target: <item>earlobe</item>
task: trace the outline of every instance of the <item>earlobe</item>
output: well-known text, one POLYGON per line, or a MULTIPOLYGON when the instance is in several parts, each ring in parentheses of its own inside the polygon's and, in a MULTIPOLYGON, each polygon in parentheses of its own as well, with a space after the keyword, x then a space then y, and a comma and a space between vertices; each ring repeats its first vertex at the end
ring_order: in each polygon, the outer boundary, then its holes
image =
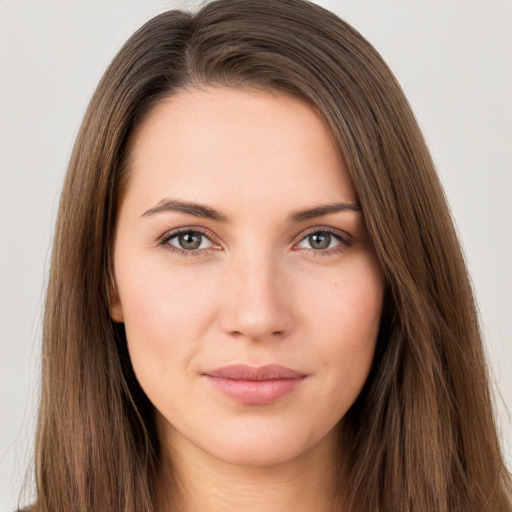
POLYGON ((122 323, 124 322, 124 318, 121 303, 119 298, 115 304, 110 303, 110 316, 114 322, 118 323, 122 323))
POLYGON ((111 278, 109 285, 109 313, 112 320, 117 323, 124 323, 124 318, 123 311, 121 301, 114 281, 111 278))

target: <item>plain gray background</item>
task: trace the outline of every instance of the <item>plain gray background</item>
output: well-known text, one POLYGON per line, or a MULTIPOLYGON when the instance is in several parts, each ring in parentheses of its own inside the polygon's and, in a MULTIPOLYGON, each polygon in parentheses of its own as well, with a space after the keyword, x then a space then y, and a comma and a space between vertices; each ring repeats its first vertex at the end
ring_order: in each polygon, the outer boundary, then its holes
MULTIPOLYGON (((199 2, 143 0, 133 1, 78 1, 0 0, 0 511, 14 511, 32 452, 38 390, 41 314, 54 219, 62 180, 75 136, 88 101, 104 69, 120 46, 143 22, 167 8, 186 7, 199 2)), ((477 295, 494 381, 499 394, 497 402, 506 455, 512 462, 512 428, 504 404, 512 405, 512 268, 512 2, 508 0, 425 0, 412 2, 408 0, 318 0, 353 25, 375 45, 398 77, 422 126, 444 184, 467 257, 477 295)))

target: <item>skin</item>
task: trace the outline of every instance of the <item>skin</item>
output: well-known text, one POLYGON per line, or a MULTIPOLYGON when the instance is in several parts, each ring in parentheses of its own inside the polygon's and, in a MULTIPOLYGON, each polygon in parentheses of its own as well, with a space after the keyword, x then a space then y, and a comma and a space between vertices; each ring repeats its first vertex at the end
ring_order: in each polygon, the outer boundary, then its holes
MULTIPOLYGON (((160 102, 136 129, 131 149, 130 180, 120 206, 114 248, 114 264, 117 293, 113 296, 112 319, 125 324, 131 362, 140 384, 155 407, 158 430, 165 453, 180 481, 182 510, 308 511, 328 510, 333 496, 339 423, 362 389, 372 363, 382 308, 384 281, 381 269, 369 240, 361 211, 344 210, 290 223, 289 214, 331 203, 357 204, 357 197, 336 144, 322 119, 312 108, 296 98, 277 93, 208 87, 180 92, 160 102), (213 387, 202 373, 234 362, 258 366, 274 362, 308 375, 294 391, 272 403, 263 405, 240 404, 213 387), (165 208, 169 198, 208 205, 227 218, 223 222, 165 208), (200 247, 191 249, 187 238, 172 237, 177 227, 205 233, 194 236, 200 247)), ((168 484, 161 478, 158 508, 168 510, 164 491, 168 484)))

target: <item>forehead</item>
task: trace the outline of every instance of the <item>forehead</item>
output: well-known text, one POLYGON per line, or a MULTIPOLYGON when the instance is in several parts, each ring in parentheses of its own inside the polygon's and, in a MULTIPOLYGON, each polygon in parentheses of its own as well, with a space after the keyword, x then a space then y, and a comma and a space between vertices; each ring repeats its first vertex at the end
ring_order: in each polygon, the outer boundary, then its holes
POLYGON ((261 200, 268 204, 284 204, 289 200, 310 204, 314 199, 355 202, 356 196, 338 147, 330 131, 317 112, 303 101, 291 96, 276 92, 210 87, 183 91, 164 99, 156 105, 136 130, 132 139, 128 194, 143 196, 144 200, 156 202, 166 195, 204 202, 226 203, 228 197, 232 204, 234 193, 246 207, 254 204, 261 209, 261 200))

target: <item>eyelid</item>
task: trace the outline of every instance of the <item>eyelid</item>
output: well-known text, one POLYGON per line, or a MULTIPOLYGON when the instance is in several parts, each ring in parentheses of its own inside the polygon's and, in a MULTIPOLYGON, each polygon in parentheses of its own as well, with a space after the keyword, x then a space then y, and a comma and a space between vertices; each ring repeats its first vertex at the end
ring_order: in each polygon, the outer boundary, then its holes
POLYGON ((305 232, 301 233, 297 241, 294 245, 302 241, 310 235, 316 233, 322 232, 326 232, 335 235, 341 239, 345 244, 351 245, 353 241, 353 237, 348 233, 342 230, 326 226, 313 226, 315 227, 308 228, 305 232))
POLYGON ((298 241, 294 243, 293 248, 295 248, 312 234, 317 233, 328 233, 334 236, 335 239, 339 242, 336 246, 324 249, 319 249, 299 247, 297 250, 301 251, 312 257, 330 257, 340 255, 349 249, 353 243, 353 237, 345 231, 325 226, 315 226, 300 235, 301 237, 298 241))
POLYGON ((217 251, 220 246, 215 240, 215 235, 205 228, 193 226, 187 226, 185 227, 176 228, 167 232, 158 239, 158 245, 163 246, 172 252, 182 253, 185 255, 202 255, 204 252, 213 248, 217 251), (211 243, 213 247, 209 247, 205 249, 188 250, 173 246, 168 243, 171 239, 186 233, 197 233, 205 237, 211 243))

